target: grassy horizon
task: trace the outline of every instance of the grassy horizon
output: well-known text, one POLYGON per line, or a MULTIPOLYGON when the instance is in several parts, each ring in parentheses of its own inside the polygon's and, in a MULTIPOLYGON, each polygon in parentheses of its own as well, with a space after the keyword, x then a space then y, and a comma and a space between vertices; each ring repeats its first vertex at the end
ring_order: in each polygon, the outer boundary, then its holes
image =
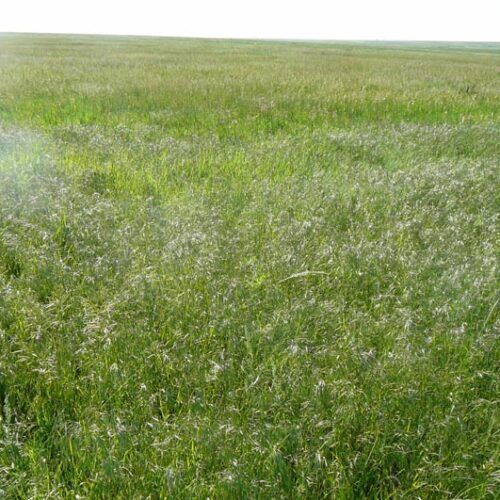
POLYGON ((498 275, 500 44, 319 43, 89 36, 0 34, 0 497, 13 498, 395 498, 495 498, 498 490, 498 416, 499 316, 498 275))

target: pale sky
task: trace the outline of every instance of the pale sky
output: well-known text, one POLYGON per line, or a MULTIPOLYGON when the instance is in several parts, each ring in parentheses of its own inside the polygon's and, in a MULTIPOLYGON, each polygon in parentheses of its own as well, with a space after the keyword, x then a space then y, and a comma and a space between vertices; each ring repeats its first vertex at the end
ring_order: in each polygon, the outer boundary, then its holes
POLYGON ((246 0, 12 0, 0 0, 0 32, 88 33, 238 38, 264 38, 381 40, 500 41, 500 0, 246 0))

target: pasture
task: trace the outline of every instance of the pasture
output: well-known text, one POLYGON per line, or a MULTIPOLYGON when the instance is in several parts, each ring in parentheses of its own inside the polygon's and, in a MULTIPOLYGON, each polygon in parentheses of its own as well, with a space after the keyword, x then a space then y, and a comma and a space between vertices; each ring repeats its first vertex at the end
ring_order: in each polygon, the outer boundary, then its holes
POLYGON ((498 491, 499 297, 498 293, 500 113, 500 44, 318 43, 2 34, 0 46, 0 498, 235 498, 494 498, 498 491))

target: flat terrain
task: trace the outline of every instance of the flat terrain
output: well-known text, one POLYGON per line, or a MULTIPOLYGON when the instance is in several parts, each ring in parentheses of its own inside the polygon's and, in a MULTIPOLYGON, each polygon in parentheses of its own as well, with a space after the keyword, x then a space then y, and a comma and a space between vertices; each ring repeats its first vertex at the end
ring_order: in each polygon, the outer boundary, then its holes
POLYGON ((499 488, 499 273, 500 44, 305 43, 68 36, 0 35, 0 498, 292 498, 494 498, 499 488))

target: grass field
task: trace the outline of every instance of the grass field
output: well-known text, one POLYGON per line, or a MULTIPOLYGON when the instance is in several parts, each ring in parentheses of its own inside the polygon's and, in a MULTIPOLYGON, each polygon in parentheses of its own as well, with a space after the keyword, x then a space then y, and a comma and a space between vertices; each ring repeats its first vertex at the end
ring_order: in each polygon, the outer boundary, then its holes
POLYGON ((494 498, 500 489, 499 430, 499 272, 500 44, 299 43, 3 34, 0 41, 0 497, 11 498, 390 498, 494 498))

